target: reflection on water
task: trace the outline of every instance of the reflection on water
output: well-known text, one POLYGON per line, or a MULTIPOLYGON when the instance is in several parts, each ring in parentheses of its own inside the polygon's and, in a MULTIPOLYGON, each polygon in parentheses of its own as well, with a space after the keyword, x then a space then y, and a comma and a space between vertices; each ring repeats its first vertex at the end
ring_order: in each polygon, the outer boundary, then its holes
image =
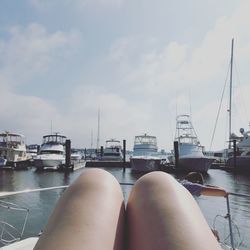
MULTIPOLYGON (((72 183, 81 173, 83 169, 67 174, 55 172, 35 172, 33 169, 21 171, 8 171, 4 170, 0 171, 0 192, 5 191, 11 191, 40 188, 55 186, 68 185, 72 183)), ((24 236, 25 238, 36 235, 44 228, 48 218, 63 191, 64 190, 58 189, 56 190, 21 194, 3 198, 1 200, 12 202, 30 209, 30 212, 24 236)), ((241 243, 240 249, 250 249, 250 200, 244 197, 230 196, 230 206, 233 223, 233 228, 236 244, 241 243)), ((219 230, 221 238, 230 243, 230 239, 228 236, 228 221, 224 218, 227 213, 226 199, 219 197, 203 197, 196 198, 208 222, 211 227, 215 226, 219 230)), ((207 184, 220 186, 231 192, 235 193, 250 194, 250 175, 245 175, 235 174, 219 170, 209 170, 209 174, 204 177, 207 184)), ((134 183, 142 174, 133 174, 129 168, 124 173, 121 169, 115 168, 106 169, 116 177, 119 182, 126 183, 134 183)), ((8 218, 8 221, 16 225, 21 225, 23 217, 16 213, 10 211, 4 212, 4 214, 1 210, 0 217, 8 218)), ((125 199, 127 200, 129 194, 132 186, 128 185, 121 185, 125 199)), ((173 175, 177 178, 180 178, 184 175, 173 175)))

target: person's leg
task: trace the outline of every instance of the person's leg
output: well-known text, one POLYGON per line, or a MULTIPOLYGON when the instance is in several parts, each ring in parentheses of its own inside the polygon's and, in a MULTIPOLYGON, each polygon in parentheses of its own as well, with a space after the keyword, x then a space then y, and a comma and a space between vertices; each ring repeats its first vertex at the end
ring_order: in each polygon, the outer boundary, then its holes
POLYGON ((97 169, 90 169, 84 171, 82 175, 67 189, 60 199, 49 219, 48 223, 34 250, 46 249, 75 250, 73 249, 94 250, 110 250, 112 249, 119 250, 123 249, 123 234, 125 209, 123 195, 119 184, 115 178, 109 173, 103 170, 97 169))
POLYGON ((141 177, 134 186, 129 197, 127 207, 127 220, 128 228, 129 250, 151 250, 155 249, 160 250, 188 250, 208 250, 221 249, 210 229, 196 202, 190 193, 170 175, 162 172, 152 172, 141 177))

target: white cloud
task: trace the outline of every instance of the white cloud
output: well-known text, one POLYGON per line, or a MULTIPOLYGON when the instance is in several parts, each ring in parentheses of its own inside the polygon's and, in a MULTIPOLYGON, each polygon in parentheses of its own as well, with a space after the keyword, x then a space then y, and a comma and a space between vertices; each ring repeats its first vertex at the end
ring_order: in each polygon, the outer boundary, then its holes
POLYGON ((47 102, 39 98, 30 96, 23 96, 11 93, 8 90, 2 91, 1 89, 0 94, 1 103, 5 104, 0 106, 1 126, 1 130, 5 130, 9 131, 18 132, 28 136, 28 143, 40 143, 43 133, 48 133, 50 130, 50 124, 52 119, 56 120, 60 123, 62 120, 55 107, 47 102))
MULTIPOLYGON (((123 37, 118 37, 112 33, 113 41, 108 55, 103 59, 104 49, 94 40, 95 46, 100 46, 97 51, 101 51, 90 63, 83 57, 83 63, 89 66, 90 72, 85 71, 87 76, 83 75, 81 79, 73 79, 80 82, 78 87, 69 86, 67 102, 57 106, 42 99, 14 94, 15 87, 42 75, 46 78, 55 63, 71 55, 72 48, 79 43, 81 36, 77 31, 65 32, 60 31, 49 33, 45 27, 37 24, 32 24, 25 28, 21 27, 16 27, 11 30, 9 40, 0 40, 0 58, 1 62, 0 83, 7 97, 13 101, 13 106, 8 100, 3 99, 6 104, 0 108, 0 114, 12 124, 19 126, 28 134, 32 132, 42 134, 45 124, 49 129, 51 118, 56 129, 72 138, 72 142, 80 146, 90 146, 91 130, 96 140, 98 106, 101 111, 101 139, 103 144, 105 139, 112 137, 128 140, 128 145, 132 146, 134 136, 145 132, 157 135, 160 147, 173 148, 172 130, 175 126, 176 103, 178 113, 189 113, 192 105, 192 115, 195 128, 202 144, 208 148, 219 102, 220 93, 222 89, 230 57, 230 46, 231 38, 235 36, 235 55, 237 63, 247 65, 240 68, 243 95, 249 92, 248 69, 250 54, 250 36, 247 31, 250 21, 247 11, 250 7, 248 1, 241 1, 241 3, 231 16, 227 15, 221 17, 215 22, 213 27, 194 45, 183 40, 175 38, 169 30, 163 30, 169 33, 168 41, 163 41, 154 33, 155 37, 140 34, 127 30, 118 34, 127 34, 123 37), (36 127, 34 131, 28 124, 26 129, 18 113, 14 110, 16 106, 28 112, 23 115, 23 121, 28 121, 36 127), (12 94, 7 87, 7 83, 12 86, 12 94), (37 112, 38 108, 47 112, 42 114, 37 112), (192 98, 187 97, 190 90, 192 98)), ((74 1, 74 6, 93 7, 93 12, 98 7, 111 6, 120 7, 126 2, 111 0, 74 1)), ((226 108, 224 108, 222 118, 224 125, 220 125, 216 137, 216 147, 224 146, 227 134, 226 121, 226 108)), ((39 8, 53 8, 58 4, 69 5, 73 1, 66 0, 62 2, 51 1, 29 0, 39 8)), ((243 119, 233 127, 245 126, 247 121, 245 113, 241 107, 239 111, 243 119)), ((238 100, 244 99, 234 90, 235 105, 239 107, 238 100)), ((106 43, 112 39, 107 31, 106 43)), ((90 54, 93 55, 95 48, 90 47, 90 54)), ((250 104, 247 99, 245 105, 247 108, 250 104)))
POLYGON ((9 32, 10 36, 9 40, 1 41, 0 58, 0 62, 2 66, 0 70, 0 84, 17 85, 22 84, 36 76, 45 74, 50 68, 52 63, 54 63, 58 60, 65 59, 74 48, 80 41, 80 33, 76 31, 72 31, 68 33, 59 31, 49 34, 46 30, 44 26, 34 23, 25 28, 18 26, 10 28, 9 32))
POLYGON ((47 10, 53 8, 55 8, 60 5, 61 6, 72 7, 77 9, 80 10, 88 6, 97 7, 114 7, 119 8, 123 5, 124 1, 125 0, 73 0, 75 1, 69 0, 56 0, 52 1, 48 0, 28 0, 28 1, 32 6, 41 11, 47 10))

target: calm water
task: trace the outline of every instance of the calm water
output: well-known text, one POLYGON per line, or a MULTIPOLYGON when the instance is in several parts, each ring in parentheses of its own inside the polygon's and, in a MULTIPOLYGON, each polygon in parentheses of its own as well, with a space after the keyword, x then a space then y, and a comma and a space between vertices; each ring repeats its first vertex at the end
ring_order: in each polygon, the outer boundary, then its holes
MULTIPOLYGON (((85 169, 82 169, 69 174, 53 172, 35 172, 34 169, 19 171, 8 171, 4 170, 0 171, 0 192, 7 191, 11 191, 49 187, 53 186, 68 185, 74 181, 85 169)), ((51 191, 47 191, 14 195, 9 197, 1 198, 2 200, 12 202, 25 207, 29 208, 30 212, 24 234, 24 238, 37 235, 44 227, 46 222, 63 190, 55 190, 51 191)), ((250 198, 230 196, 230 206, 232 217, 234 224, 233 228, 236 245, 240 244, 239 249, 250 249, 250 198)), ((228 222, 224 217, 227 213, 226 199, 218 197, 202 197, 196 198, 210 226, 216 228, 219 232, 221 240, 225 240, 228 244, 230 241, 228 234, 228 222)), ((246 194, 250 195, 250 175, 236 175, 220 170, 209 170, 209 174, 204 178, 207 184, 220 186, 231 192, 246 194)), ((130 169, 126 169, 125 174, 121 169, 111 168, 107 170, 116 177, 119 182, 123 182, 134 183, 139 176, 131 173, 130 169)), ((0 220, 7 217, 9 222, 16 225, 20 225, 24 219, 24 213, 6 210, 0 209, 0 220)), ((122 186, 123 192, 126 200, 127 199, 132 186, 122 186)), ((174 175, 177 178, 182 177, 174 175)))

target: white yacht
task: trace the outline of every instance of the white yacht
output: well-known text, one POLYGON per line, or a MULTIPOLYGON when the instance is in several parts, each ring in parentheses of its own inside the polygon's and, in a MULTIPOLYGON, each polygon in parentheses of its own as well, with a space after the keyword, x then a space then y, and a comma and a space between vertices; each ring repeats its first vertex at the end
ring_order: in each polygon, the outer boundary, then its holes
POLYGON ((65 163, 65 143, 66 137, 57 133, 53 134, 51 134, 43 136, 43 142, 40 148, 39 154, 35 157, 34 158, 34 166, 39 170, 46 169, 50 169, 54 170, 58 169, 60 165, 65 163))
POLYGON ((142 134, 144 135, 135 136, 133 152, 133 156, 130 158, 130 162, 132 171, 139 172, 146 172, 158 170, 160 169, 161 159, 158 154, 157 139, 155 136, 151 136, 146 134, 142 134))
POLYGON ((0 134, 0 167, 8 166, 16 168, 21 167, 27 166, 28 161, 29 159, 27 155, 25 142, 25 138, 23 135, 15 133, 7 132, 7 131, 0 134))
POLYGON ((30 157, 31 158, 33 159, 36 155, 37 156, 39 149, 39 145, 35 144, 29 144, 31 145, 27 145, 27 153, 30 157))
POLYGON ((122 161, 123 158, 122 153, 122 149, 120 141, 115 139, 108 139, 110 140, 106 140, 106 144, 104 150, 103 149, 103 154, 101 158, 101 160, 106 161, 122 161))
POLYGON ((178 141, 179 158, 178 167, 181 169, 189 171, 207 172, 214 160, 214 158, 208 157, 203 154, 203 148, 198 140, 197 136, 192 124, 190 116, 185 114, 186 115, 181 115, 177 116, 176 123, 176 130, 175 141, 178 141))
MULTIPOLYGON (((250 131, 246 131, 245 133, 244 129, 240 129, 240 131, 242 135, 241 137, 235 137, 236 141, 237 141, 236 148, 236 159, 235 157, 236 163, 235 161, 236 166, 235 166, 237 170, 248 170, 249 172, 250 166, 250 131)), ((234 167, 234 159, 233 152, 231 152, 226 162, 226 166, 233 167, 234 167)), ((233 136, 232 139, 234 139, 233 136)))
POLYGON ((83 156, 81 152, 79 151, 81 150, 75 149, 71 149, 71 160, 74 161, 79 161, 83 159, 83 156))

